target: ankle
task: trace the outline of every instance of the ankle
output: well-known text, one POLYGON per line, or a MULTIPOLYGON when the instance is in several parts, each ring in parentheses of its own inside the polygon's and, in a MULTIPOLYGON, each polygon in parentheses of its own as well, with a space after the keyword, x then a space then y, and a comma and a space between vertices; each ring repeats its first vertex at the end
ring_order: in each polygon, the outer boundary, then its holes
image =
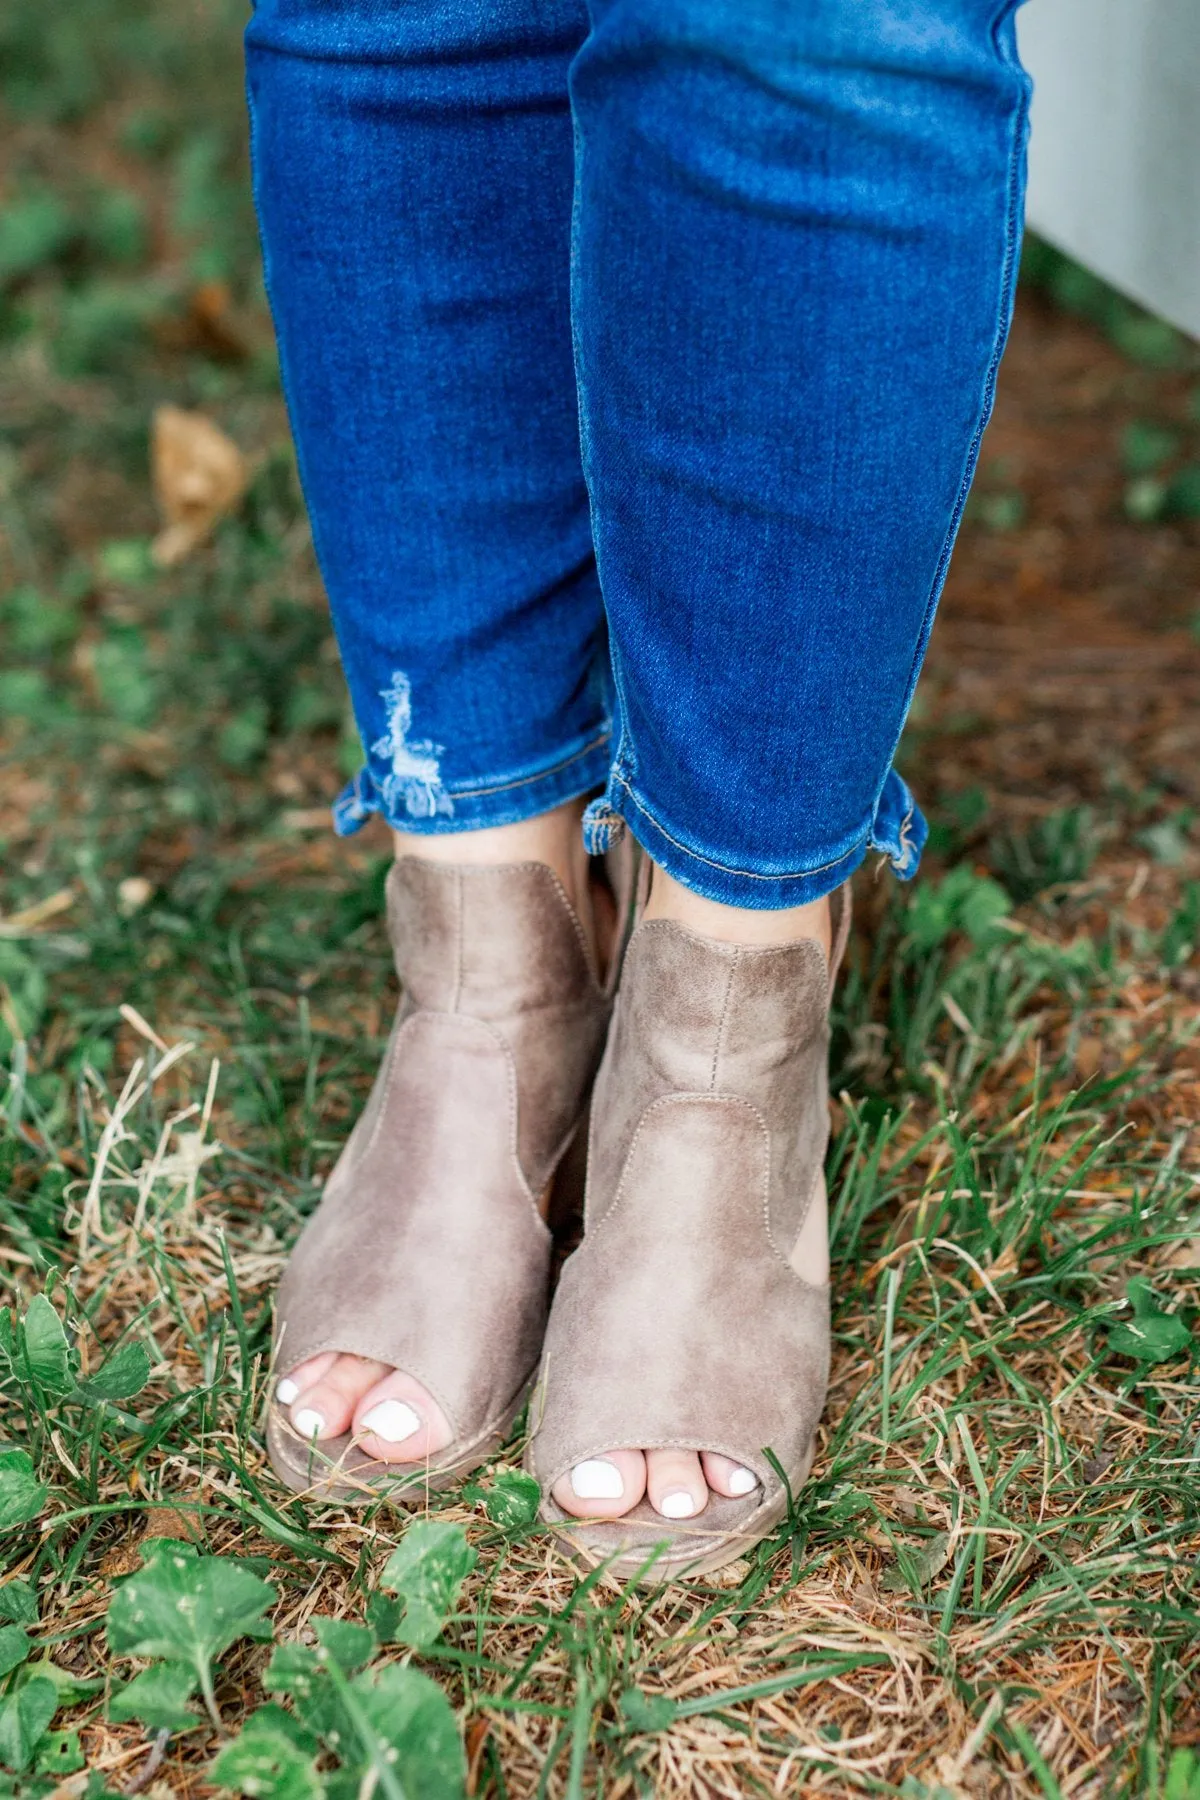
POLYGON ((782 945, 808 939, 820 943, 827 959, 831 952, 832 926, 830 902, 828 896, 795 908, 772 910, 734 907, 704 898, 678 883, 658 865, 654 865, 650 892, 644 917, 674 920, 702 937, 752 946, 782 945))
POLYGON ((534 817, 508 824, 458 832, 427 834, 393 833, 396 856, 461 866, 491 866, 529 862, 543 862, 555 872, 576 907, 586 898, 588 861, 580 830, 584 801, 579 799, 534 817))

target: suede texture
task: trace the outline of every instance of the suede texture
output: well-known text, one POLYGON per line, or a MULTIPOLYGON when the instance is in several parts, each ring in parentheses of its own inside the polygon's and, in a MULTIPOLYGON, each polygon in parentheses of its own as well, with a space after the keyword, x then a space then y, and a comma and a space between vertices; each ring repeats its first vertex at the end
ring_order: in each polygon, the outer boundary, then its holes
MULTIPOLYGON (((388 916, 403 993, 389 1047, 371 1096, 288 1263, 277 1299, 275 1365, 279 1374, 325 1349, 378 1359, 413 1375, 434 1395, 453 1428, 454 1442, 439 1460, 448 1463, 510 1415, 535 1368, 545 1323, 551 1239, 536 1204, 579 1124, 602 1045, 609 1002, 593 975, 579 923, 555 875, 540 863, 481 868, 443 866, 401 858, 388 876, 388 916)), ((321 1444, 321 1460, 353 1468, 369 1466, 346 1438, 321 1444)))
MULTIPOLYGON (((655 1514, 647 1501, 613 1524, 571 1522, 572 1534, 598 1555, 670 1539, 677 1547, 764 1532, 778 1519, 786 1494, 765 1452, 771 1450, 791 1482, 804 1479, 826 1392, 829 1354, 829 1291, 802 1281, 787 1261, 822 1176, 828 1134, 827 1069, 830 968, 815 942, 757 949, 701 938, 672 921, 642 921, 630 941, 609 1039, 593 1095, 584 1242, 564 1266, 552 1308, 531 1415, 530 1464, 546 1492, 577 1463, 615 1448, 677 1446, 723 1452, 754 1471, 762 1487, 742 1500, 712 1498, 701 1517, 677 1526, 655 1514)), ((844 949, 850 916, 845 890, 835 895, 833 969, 844 949)), ((547 1498, 545 1516, 562 1523, 566 1516, 547 1498)))

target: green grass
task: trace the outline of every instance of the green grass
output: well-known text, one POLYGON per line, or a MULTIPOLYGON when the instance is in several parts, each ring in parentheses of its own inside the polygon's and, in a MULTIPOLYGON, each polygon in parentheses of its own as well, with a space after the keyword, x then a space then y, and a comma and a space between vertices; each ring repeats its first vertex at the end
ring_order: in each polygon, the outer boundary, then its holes
MULTIPOLYGON (((834 1379, 817 1469, 782 1530, 719 1583, 623 1594, 572 1574, 539 1531, 512 1452, 421 1518, 304 1505, 273 1481, 261 1447, 273 1282, 373 1076, 395 1001, 380 910, 385 838, 334 844, 319 820, 340 775, 357 760, 278 395, 246 189, 236 7, 77 0, 56 12, 15 0, 0 23, 0 411, 0 751, 0 981, 3 1442, 0 1446, 0 1795, 213 1789, 302 1796, 668 1794, 1151 1795, 1197 1800, 1200 1221, 1193 1136, 1200 1077, 1193 975, 1200 916, 1191 813, 1155 782, 1025 817, 953 779, 953 742, 922 723, 915 750, 938 804, 929 875, 912 891, 861 880, 861 929, 837 1003, 831 1181, 836 1293, 834 1379), (154 569, 146 441, 155 404, 203 408, 253 459, 249 497, 206 546, 170 573, 154 569), (132 1616, 144 1603, 170 1620, 153 1635, 132 1616)), ((1188 356, 1051 263, 1031 274, 1172 380, 1188 356)), ((1173 482, 1195 448, 1175 416, 1113 437, 1113 480, 1173 482)), ((1027 529, 1003 484, 963 549, 1027 529)), ((1122 528, 1187 531, 1186 518, 1149 500, 1122 528)))

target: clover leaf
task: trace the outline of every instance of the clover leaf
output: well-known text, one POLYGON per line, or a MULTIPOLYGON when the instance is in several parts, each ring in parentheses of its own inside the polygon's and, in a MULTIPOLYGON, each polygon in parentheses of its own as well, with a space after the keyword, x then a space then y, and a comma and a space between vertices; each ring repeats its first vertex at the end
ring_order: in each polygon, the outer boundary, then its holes
POLYGON ((531 1476, 518 1470, 504 1470, 499 1473, 488 1488, 473 1483, 464 1488, 464 1497, 472 1502, 481 1503, 489 1519, 507 1533, 516 1533, 529 1527, 536 1518, 540 1502, 540 1484, 531 1476))
POLYGON ((27 1372, 36 1384, 48 1393, 65 1394, 75 1386, 74 1359, 60 1317, 46 1295, 38 1294, 31 1301, 22 1324, 22 1345, 27 1372))
POLYGON ((434 1519, 420 1519, 409 1525, 380 1578, 381 1586, 397 1594, 403 1605, 403 1615, 392 1628, 395 1641, 420 1650, 433 1644, 457 1602, 459 1592, 477 1557, 460 1525, 434 1519))
POLYGON ((19 1773, 30 1765, 51 1723, 59 1704, 58 1692, 53 1682, 36 1676, 0 1700, 0 1764, 19 1773))
POLYGON ((32 1584, 24 1578, 14 1577, 0 1586, 0 1620, 23 1624, 35 1624, 38 1619, 38 1610, 36 1592, 32 1584))
POLYGON ((102 1403, 127 1400, 137 1395, 147 1383, 152 1365, 150 1357, 142 1344, 130 1341, 118 1346, 97 1370, 79 1382, 74 1397, 102 1403))
POLYGON ((622 1693, 619 1700, 620 1711, 635 1732, 650 1734, 669 1728, 675 1721, 677 1714, 676 1703, 667 1696, 649 1695, 636 1688, 629 1688, 622 1693))
POLYGON ((0 1531, 14 1528, 35 1518, 42 1510, 49 1489, 37 1480, 32 1459, 26 1451, 18 1449, 0 1451, 0 1531))
POLYGON ((49 1732, 42 1740, 37 1751, 36 1767, 39 1773, 63 1776, 77 1772, 85 1768, 85 1760, 78 1733, 74 1731, 49 1732))
POLYGON ((22 1626, 15 1624, 0 1626, 0 1679, 7 1675, 27 1659, 32 1648, 32 1641, 22 1626))

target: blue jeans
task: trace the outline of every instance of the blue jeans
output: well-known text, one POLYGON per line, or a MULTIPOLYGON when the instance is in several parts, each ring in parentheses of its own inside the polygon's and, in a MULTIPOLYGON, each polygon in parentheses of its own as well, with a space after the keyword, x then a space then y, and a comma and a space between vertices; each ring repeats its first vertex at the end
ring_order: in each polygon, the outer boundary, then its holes
POLYGON ((352 832, 374 811, 405 832, 449 832, 515 821, 592 793, 584 831, 596 851, 626 825, 670 875, 709 898, 744 907, 788 907, 828 893, 874 848, 907 877, 918 862, 926 826, 893 764, 987 417, 1010 313, 1019 243, 1029 83, 1016 56, 1012 0, 589 0, 259 0, 246 37, 256 194, 287 397, 314 534, 367 761, 334 810, 338 829, 352 832))

